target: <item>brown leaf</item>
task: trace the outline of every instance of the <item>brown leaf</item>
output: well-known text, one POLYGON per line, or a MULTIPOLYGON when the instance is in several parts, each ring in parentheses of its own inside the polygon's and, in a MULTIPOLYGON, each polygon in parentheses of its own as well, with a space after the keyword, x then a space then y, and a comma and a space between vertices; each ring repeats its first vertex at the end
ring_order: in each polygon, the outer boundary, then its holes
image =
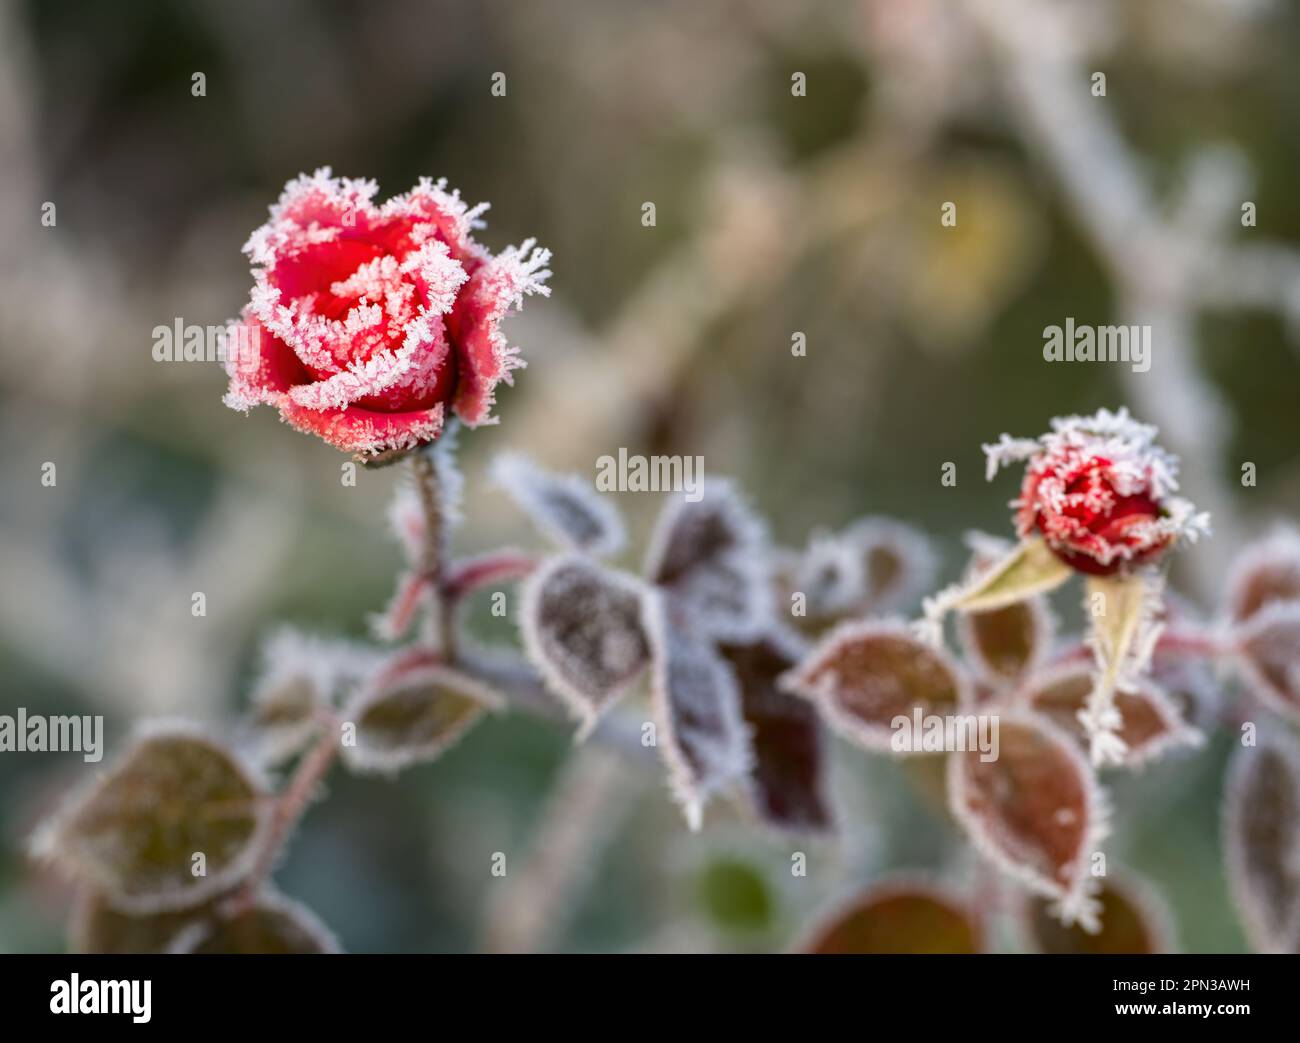
POLYGON ((880 615, 906 610, 926 589, 931 589, 936 569, 935 555, 926 536, 910 526, 889 518, 869 517, 850 525, 840 538, 855 550, 860 559, 863 591, 857 607, 862 613, 880 615))
POLYGON ((964 651, 983 679, 993 685, 1014 684, 1034 670, 1050 647, 1053 633, 1052 618, 1042 598, 1032 598, 999 609, 962 615, 959 620, 958 632, 964 651))
POLYGON ((1247 621, 1268 605, 1277 602, 1300 601, 1300 532, 1288 527, 1278 530, 1264 539, 1247 546, 1234 563, 1228 586, 1227 602, 1231 618, 1238 623, 1247 621))
POLYGON ((781 685, 786 690, 817 702, 831 725, 855 743, 869 749, 890 750, 893 720, 900 715, 910 719, 916 708, 926 715, 952 715, 971 701, 969 683, 955 661, 944 652, 916 639, 902 623, 868 621, 842 624, 830 632, 797 667, 782 677, 781 685))
POLYGON ((1238 664, 1241 675, 1253 692, 1268 706, 1293 721, 1300 721, 1300 602, 1277 602, 1257 612, 1238 632, 1238 664))
POLYGON ((793 638, 769 635, 753 643, 721 647, 738 681, 744 719, 750 729, 754 763, 750 778, 753 797, 760 816, 769 824, 792 830, 820 830, 830 828, 832 820, 825 783, 826 745, 816 710, 806 701, 779 689, 776 679, 793 665, 800 649, 793 638))
POLYGON ((1152 954, 1167 953, 1173 950, 1172 918, 1164 902, 1147 886, 1132 880, 1108 876, 1095 895, 1099 908, 1100 931, 1090 933, 1077 923, 1066 926, 1055 913, 1049 900, 1036 896, 1026 896, 1024 914, 1029 943, 1033 951, 1044 953, 1103 954, 1152 954))
POLYGON ((1069 916, 1080 915, 1086 903, 1090 855, 1106 831, 1106 809, 1090 768, 1072 739, 1042 719, 1015 711, 1000 716, 998 758, 985 762, 978 752, 957 753, 949 756, 949 798, 951 809, 980 851, 1008 873, 1039 893, 1065 902, 1069 916))
POLYGON ((1238 749, 1229 768, 1222 823, 1230 889, 1250 942, 1258 952, 1298 951, 1294 947, 1300 940, 1300 836, 1300 745, 1293 736, 1279 729, 1269 733, 1259 732, 1260 745, 1238 749))
POLYGON ((890 883, 876 886, 847 902, 837 906, 823 918, 800 947, 802 952, 817 954, 896 954, 977 953, 981 951, 981 939, 977 921, 965 904, 932 887, 914 883, 890 883))
MULTIPOLYGON (((1117 734, 1126 746, 1123 764, 1128 767, 1136 767, 1162 756, 1173 748, 1202 745, 1204 740, 1200 732, 1186 724, 1175 705, 1154 682, 1144 682, 1141 686, 1122 688, 1116 693, 1115 706, 1123 718, 1117 734)), ((1077 739, 1082 749, 1087 749, 1088 735, 1078 715, 1085 707, 1094 684, 1091 667, 1083 664, 1066 664, 1031 679, 1017 697, 1019 704, 1049 719, 1063 731, 1077 739)))

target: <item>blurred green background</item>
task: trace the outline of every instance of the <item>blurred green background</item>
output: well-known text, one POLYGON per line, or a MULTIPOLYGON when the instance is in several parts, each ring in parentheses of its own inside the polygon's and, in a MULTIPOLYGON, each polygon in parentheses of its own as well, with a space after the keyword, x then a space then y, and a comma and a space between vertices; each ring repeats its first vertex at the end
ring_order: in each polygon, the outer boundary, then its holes
MULTIPOLYGON (((185 715, 227 725, 244 705, 259 638, 277 623, 362 638, 401 561, 383 519, 396 474, 364 471, 354 489, 339 483, 339 455, 260 410, 247 417, 223 408, 220 367, 151 360, 155 325, 221 323, 240 309, 251 281, 240 247, 287 179, 320 166, 380 182, 380 199, 432 174, 493 205, 479 239, 495 250, 530 235, 555 251, 552 299, 534 300, 506 329, 529 363, 497 407, 503 423, 463 437, 470 524, 456 536, 460 552, 534 539, 518 514, 482 477, 493 452, 522 448, 548 466, 591 474, 605 452, 703 454, 707 473, 736 475, 786 545, 869 512, 902 517, 932 534, 952 580, 967 528, 1006 533, 1009 483, 985 484, 980 442, 1043 431, 1052 415, 1129 404, 1186 459, 1188 496, 1215 510, 1216 539, 1176 566, 1175 582, 1208 610, 1235 544, 1278 517, 1300 518, 1300 202, 1300 8, 1259 1, 1064 2, 564 0, 72 2, 0 0, 0 475, 0 712, 104 713, 109 757, 142 715, 185 715), (1043 362, 1041 330, 1072 315, 1081 323, 1151 322, 1153 369, 1043 362), (1138 185, 1142 221, 1108 221, 1107 205, 1138 185), (1161 279, 1191 257, 1206 263, 1183 281, 1161 279), (1240 226, 1241 202, 1257 204, 1258 227, 1240 226), (207 617, 190 616, 191 592, 207 593, 207 617), (957 228, 940 226, 943 202, 957 202, 957 228), (1242 462, 1258 465, 1257 487, 1239 484, 1242 462), (57 463, 57 487, 39 484, 44 461, 57 463), (1089 93, 1094 70, 1107 73, 1106 97, 1089 93), (791 356, 793 332, 807 334, 807 357, 791 356), (642 202, 656 203, 657 226, 641 225, 642 202), (938 481, 946 461, 957 463, 956 487, 938 481), (56 227, 39 222, 45 201, 57 204, 56 227), (192 73, 206 74, 206 96, 191 95, 192 73), (791 94, 793 73, 806 74, 806 98, 791 94)), ((389 781, 332 776, 329 799, 311 810, 277 878, 357 951, 452 951, 529 944, 571 950, 787 948, 826 899, 898 868, 964 881, 972 859, 947 822, 931 774, 835 745, 834 787, 843 827, 839 841, 778 838, 719 811, 692 837, 658 779, 575 754, 565 729, 509 717, 484 724, 443 760, 389 781), (540 898, 552 920, 530 936, 487 866, 498 849, 523 862, 583 786, 603 789, 565 889, 540 898), (791 851, 809 852, 809 877, 790 878, 791 851)), ((1115 786, 1114 858, 1147 876, 1173 904, 1184 949, 1234 952, 1244 944, 1225 893, 1217 824, 1226 737, 1115 786)), ((21 854, 29 830, 88 768, 77 755, 0 754, 0 951, 61 950, 70 893, 21 854)), ((655 496, 619 496, 638 534, 659 507, 655 496)))

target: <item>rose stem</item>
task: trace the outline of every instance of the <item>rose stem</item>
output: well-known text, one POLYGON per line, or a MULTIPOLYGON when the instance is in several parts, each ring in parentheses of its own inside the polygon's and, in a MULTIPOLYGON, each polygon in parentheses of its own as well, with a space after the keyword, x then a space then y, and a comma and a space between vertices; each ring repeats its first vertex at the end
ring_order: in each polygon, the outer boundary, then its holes
POLYGON ((445 539, 441 489, 436 466, 426 451, 416 451, 411 458, 412 470, 425 519, 425 542, 420 569, 427 582, 430 604, 430 622, 432 642, 444 659, 449 661, 455 653, 448 599, 443 576, 443 558, 445 539))
POLYGON ((340 749, 338 722, 333 712, 323 711, 318 717, 324 729, 318 740, 300 760, 289 782, 275 800, 269 830, 252 869, 236 900, 236 908, 242 912, 252 904, 260 887, 270 875, 276 860, 290 833, 306 809, 317 788, 336 758, 340 749))

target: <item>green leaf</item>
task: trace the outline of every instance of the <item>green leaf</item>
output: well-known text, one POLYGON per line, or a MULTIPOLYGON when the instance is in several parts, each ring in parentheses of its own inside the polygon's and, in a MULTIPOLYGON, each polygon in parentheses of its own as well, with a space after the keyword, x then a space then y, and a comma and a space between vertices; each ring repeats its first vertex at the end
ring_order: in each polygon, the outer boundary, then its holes
POLYGON ((305 906, 272 891, 263 891, 249 907, 236 911, 230 905, 216 917, 181 933, 169 950, 174 953, 243 955, 248 954, 333 954, 341 951, 340 945, 325 925, 305 906))
POLYGON ((344 714, 355 726, 355 744, 342 746, 344 761, 357 771, 394 772, 415 763, 433 760, 460 739, 486 712, 504 708, 502 697, 481 682, 420 655, 407 654, 383 672, 363 690, 344 714))
POLYGON ((149 727, 109 772, 91 781, 37 837, 34 847, 78 881, 99 890, 115 906, 125 911, 148 913, 185 908, 223 891, 247 873, 265 836, 270 808, 267 791, 256 774, 229 750, 188 724, 165 722, 149 727))

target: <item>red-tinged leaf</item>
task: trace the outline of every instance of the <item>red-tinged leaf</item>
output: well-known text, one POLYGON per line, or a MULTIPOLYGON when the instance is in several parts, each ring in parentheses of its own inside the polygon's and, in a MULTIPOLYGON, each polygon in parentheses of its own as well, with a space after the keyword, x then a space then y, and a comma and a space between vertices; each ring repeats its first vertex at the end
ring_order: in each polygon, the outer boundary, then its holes
POLYGON ((88 783, 34 839, 35 853, 52 860, 78 882, 101 892, 117 907, 128 912, 153 913, 193 906, 231 886, 248 872, 266 835, 270 808, 267 791, 259 775, 232 752, 187 723, 157 722, 147 729, 110 771, 88 783))
POLYGON ((645 577, 677 600, 695 617, 692 626, 717 639, 741 642, 759 635, 770 619, 771 597, 767 542, 762 525, 729 483, 712 479, 704 484, 701 499, 694 503, 682 497, 671 499, 660 514, 647 556, 645 577))
MULTIPOLYGON (((1160 757, 1174 748, 1199 746, 1204 742, 1200 732, 1186 724, 1172 700, 1153 682, 1145 681, 1139 686, 1121 689, 1116 693, 1115 704, 1122 718, 1117 735, 1125 744, 1124 767, 1137 767, 1160 757)), ((1034 712, 1049 719, 1063 731, 1075 737, 1085 750, 1088 745, 1088 734, 1078 715, 1085 709, 1094 684, 1092 669, 1085 664, 1066 664, 1032 678, 1018 696, 1018 702, 1034 712)))
POLYGON ((1238 749, 1229 769, 1222 823, 1229 881, 1233 898, 1252 946, 1259 952, 1299 951, 1294 947, 1300 940, 1300 829, 1300 743, 1280 729, 1269 733, 1259 732, 1260 745, 1238 749))
POLYGON ((1129 879, 1108 876, 1094 895, 1098 908, 1099 930, 1092 934, 1077 923, 1066 926, 1054 910, 1052 901, 1036 896, 1026 896, 1024 914, 1027 940, 1032 951, 1051 954, 1151 954, 1169 953, 1174 950, 1172 918, 1165 903, 1149 886, 1129 879))
POLYGON ((998 756, 986 762, 978 751, 950 755, 948 773, 950 807, 979 850, 998 866, 1036 892, 1062 902, 1068 919, 1085 915, 1090 857, 1106 830, 1106 809, 1096 781, 1076 742, 1043 719, 1013 712, 1000 717, 998 756))
POLYGON ((753 766, 750 737, 743 717, 737 679, 727 663, 708 641, 688 629, 689 621, 675 616, 672 599, 657 595, 647 602, 647 628, 653 659, 651 695, 657 726, 657 744, 669 770, 672 789, 693 831, 701 825, 703 808, 709 799, 728 784, 745 777, 753 766))
POLYGON ((981 934, 976 919, 965 904, 935 888, 915 883, 890 883, 874 887, 847 902, 841 903, 824 916, 800 947, 801 952, 817 954, 973 954, 981 951, 981 934))
POLYGON ((579 555, 553 558, 530 577, 523 587, 522 634, 525 648, 553 692, 561 698, 586 729, 640 677, 649 663, 649 649, 642 617, 647 590, 634 578, 603 568, 579 555))
POLYGON ((1231 618, 1238 623, 1247 621, 1268 605, 1279 602, 1300 601, 1300 532, 1288 527, 1276 531, 1266 538, 1248 546, 1238 557, 1234 564, 1228 586, 1227 602, 1231 618))
POLYGON ((744 719, 750 730, 755 764, 751 773, 751 790, 757 810, 763 821, 780 828, 799 831, 828 829, 833 823, 825 783, 826 751, 822 727, 813 705, 778 688, 777 679, 795 663, 799 652, 798 642, 780 632, 749 644, 723 646, 721 650, 729 662, 739 684, 744 719))
POLYGON ((972 613, 959 617, 958 633, 967 656, 983 679, 993 686, 1014 684, 1032 672, 1040 663, 1051 645, 1053 630, 1052 618, 1044 601, 1039 597, 991 611, 972 613))
POLYGON ((338 941, 319 919, 306 907, 277 893, 264 891, 246 908, 228 907, 215 916, 181 932, 168 950, 172 953, 214 955, 273 954, 332 954, 342 952, 338 941))
POLYGON ((357 771, 392 773, 413 764, 435 759, 453 745, 486 713, 504 709, 504 701, 495 691, 475 679, 439 663, 430 653, 420 651, 402 653, 367 683, 344 712, 345 719, 355 725, 354 743, 342 747, 343 760, 357 771))
POLYGON ((869 517, 850 525, 839 538, 855 550, 861 562, 862 595, 859 601, 859 611, 873 615, 883 615, 904 610, 932 586, 936 571, 936 557, 927 538, 912 527, 888 518, 869 517))
POLYGON ((575 474, 557 475, 543 470, 521 454, 505 454, 496 459, 491 468, 491 477, 526 513, 543 534, 567 550, 582 551, 599 556, 616 554, 625 543, 625 531, 621 517, 612 503, 598 495, 590 483, 575 474))
POLYGON ((1243 678, 1254 693, 1270 707, 1293 721, 1300 721, 1300 602, 1273 603, 1256 613, 1238 632, 1238 665, 1243 678))
POLYGON ((782 688, 817 702, 831 725, 851 740, 868 749, 890 750, 895 717, 912 718, 915 709, 926 715, 946 716, 957 712, 971 701, 970 685, 957 664, 948 654, 917 639, 901 623, 868 621, 842 624, 829 633, 799 665, 782 677, 782 688))

